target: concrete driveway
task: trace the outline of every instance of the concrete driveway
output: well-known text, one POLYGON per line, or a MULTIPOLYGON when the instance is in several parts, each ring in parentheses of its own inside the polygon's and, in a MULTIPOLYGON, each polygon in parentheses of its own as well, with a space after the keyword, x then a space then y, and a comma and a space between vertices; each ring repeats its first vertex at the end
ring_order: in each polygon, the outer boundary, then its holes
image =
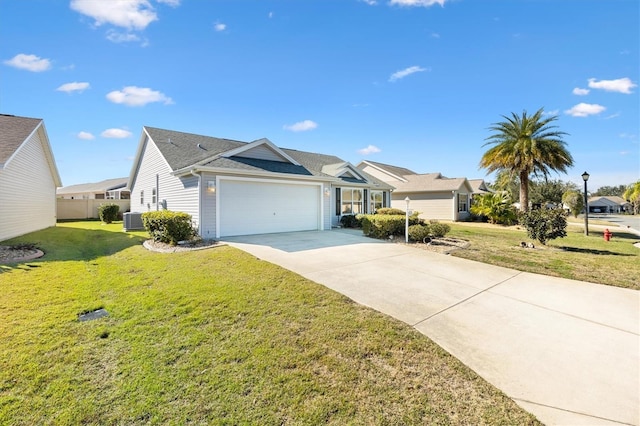
POLYGON ((275 234, 226 238, 226 242, 259 258, 277 264, 341 293, 354 300, 405 322, 429 337, 546 424, 579 425, 640 424, 640 293, 636 291, 520 272, 363 237, 360 231, 335 230, 329 231, 275 234))

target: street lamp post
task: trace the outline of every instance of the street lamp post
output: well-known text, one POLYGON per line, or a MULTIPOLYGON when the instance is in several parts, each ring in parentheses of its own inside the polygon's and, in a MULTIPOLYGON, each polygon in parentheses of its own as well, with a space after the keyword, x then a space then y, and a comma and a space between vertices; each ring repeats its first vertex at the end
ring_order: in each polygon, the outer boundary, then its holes
POLYGON ((409 238, 408 234, 409 222, 409 210, 410 198, 407 196, 405 199, 406 205, 406 209, 405 228, 405 243, 408 243, 408 238, 409 238))
POLYGON ((585 236, 589 236, 588 223, 588 215, 589 211, 587 193, 587 182, 590 176, 586 171, 581 175, 584 182, 584 205, 585 209, 584 226, 585 230, 584 231, 585 236))

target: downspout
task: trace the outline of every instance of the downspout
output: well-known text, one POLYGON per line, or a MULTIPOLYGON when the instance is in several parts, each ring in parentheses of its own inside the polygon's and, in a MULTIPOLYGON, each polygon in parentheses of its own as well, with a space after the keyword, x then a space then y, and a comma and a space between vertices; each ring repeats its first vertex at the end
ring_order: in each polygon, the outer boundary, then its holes
POLYGON ((198 206, 198 235, 202 236, 203 231, 202 226, 203 221, 202 220, 202 175, 197 173, 196 172, 195 168, 190 169, 190 174, 198 178, 198 196, 197 200, 198 206))

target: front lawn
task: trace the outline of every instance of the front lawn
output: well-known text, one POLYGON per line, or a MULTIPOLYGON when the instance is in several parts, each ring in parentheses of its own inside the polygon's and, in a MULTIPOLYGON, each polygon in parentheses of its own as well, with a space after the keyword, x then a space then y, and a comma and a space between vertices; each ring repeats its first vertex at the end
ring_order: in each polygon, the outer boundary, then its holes
POLYGON ((145 233, 122 233, 122 224, 102 225, 98 222, 66 223, 7 242, 34 242, 47 254, 42 259, 0 268, 0 424, 24 425, 43 424, 381 424, 538 424, 535 419, 479 376, 414 329, 288 271, 227 246, 201 251, 167 254, 149 252, 141 246, 145 233), (110 316, 91 321, 79 322, 79 314, 103 308, 110 316))
POLYGON ((531 242, 524 229, 477 223, 452 223, 449 236, 465 239, 470 242, 470 248, 453 252, 455 256, 524 271, 640 290, 640 248, 634 246, 634 242, 640 242, 640 237, 626 232, 613 226, 609 228, 613 234, 611 241, 604 241, 601 229, 592 229, 589 236, 585 236, 582 228, 570 225, 567 230, 568 237, 550 240, 545 247, 534 240, 535 249, 520 248, 520 242, 531 242))

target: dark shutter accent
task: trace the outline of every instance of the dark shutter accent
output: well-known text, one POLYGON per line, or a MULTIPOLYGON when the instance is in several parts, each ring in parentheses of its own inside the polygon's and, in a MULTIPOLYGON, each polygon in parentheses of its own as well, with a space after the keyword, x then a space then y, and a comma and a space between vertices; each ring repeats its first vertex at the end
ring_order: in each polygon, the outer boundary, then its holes
POLYGON ((369 191, 366 189, 364 189, 363 192, 363 213, 371 213, 369 212, 370 208, 371 200, 369 200, 368 195, 369 191))
POLYGON ((335 205, 335 212, 336 216, 340 216, 341 208, 341 188, 336 188, 335 205))

